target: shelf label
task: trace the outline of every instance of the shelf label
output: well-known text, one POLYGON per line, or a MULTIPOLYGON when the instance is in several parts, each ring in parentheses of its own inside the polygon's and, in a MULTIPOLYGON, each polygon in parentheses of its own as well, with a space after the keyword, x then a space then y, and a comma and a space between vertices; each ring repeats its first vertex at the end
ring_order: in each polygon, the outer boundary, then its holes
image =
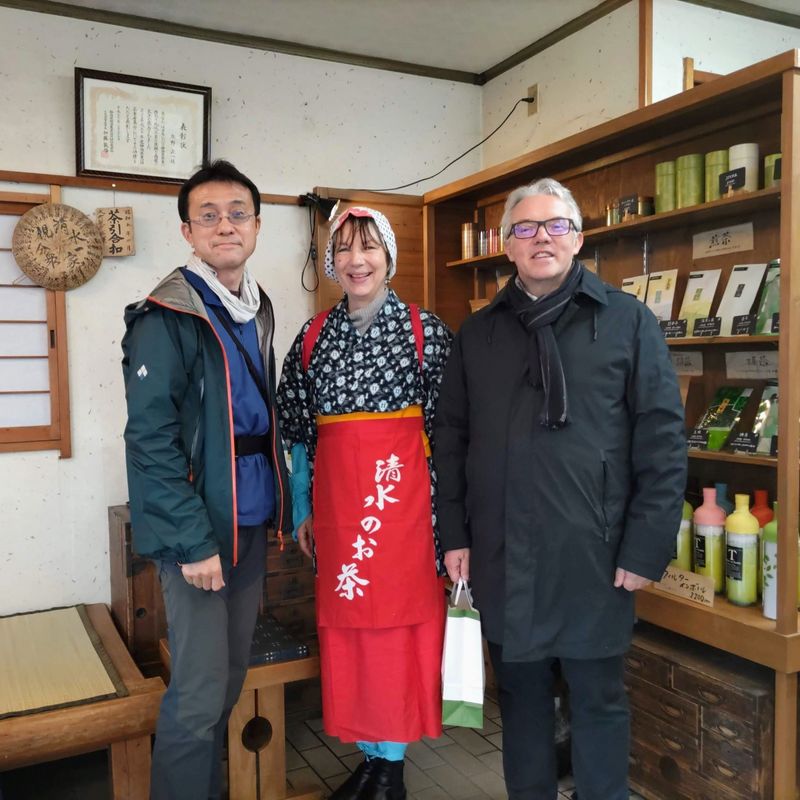
POLYGON ((735 336, 742 335, 751 335, 754 333, 756 321, 756 315, 752 314, 734 316, 732 322, 731 335, 735 336))
POLYGON ((733 170, 721 173, 718 178, 719 182, 719 194, 724 197, 730 190, 734 190, 743 187, 746 182, 746 167, 740 167, 733 170))
POLYGON ((706 450, 708 446, 708 430, 700 427, 694 427, 687 440, 687 445, 689 449, 693 449, 706 450))
POLYGON ((714 607, 714 577, 705 576, 668 566, 665 571, 660 581, 654 584, 654 588, 664 592, 678 596, 703 606, 714 607))
POLYGON ((726 367, 726 374, 728 378, 739 379, 778 380, 778 353, 774 351, 764 351, 733 351, 725 353, 726 367))
POLYGON ((771 334, 779 334, 780 330, 780 312, 775 312, 772 317, 771 328, 771 334))
POLYGON ((753 223, 749 222, 715 229, 693 235, 693 259, 699 259, 729 253, 749 250, 753 250, 753 223))
POLYGON ((756 454, 759 437, 758 433, 748 432, 740 432, 731 440, 730 445, 735 452, 749 454, 756 454))
POLYGON ((709 317, 707 318, 699 318, 694 321, 693 332, 693 336, 698 337, 704 337, 719 336, 721 332, 721 317, 709 317))
POLYGON ((687 334, 687 320, 682 319, 680 320, 661 320, 659 323, 665 338, 685 338, 687 334))
POLYGON ((670 357, 671 361, 677 375, 682 376, 703 376, 703 354, 699 351, 670 351, 670 357))

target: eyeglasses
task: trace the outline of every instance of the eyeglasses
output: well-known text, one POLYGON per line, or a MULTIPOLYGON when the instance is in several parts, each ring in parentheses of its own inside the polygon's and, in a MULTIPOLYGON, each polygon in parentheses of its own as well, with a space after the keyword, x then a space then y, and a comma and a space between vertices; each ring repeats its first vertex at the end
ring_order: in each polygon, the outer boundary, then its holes
POLYGON ((563 236, 570 232, 571 229, 578 230, 572 220, 567 218, 553 218, 541 221, 527 220, 511 224, 509 235, 513 234, 516 238, 523 239, 533 238, 537 235, 540 226, 544 226, 546 232, 552 236, 563 236))
POLYGON ((233 210, 230 214, 222 215, 214 211, 209 211, 194 219, 189 219, 188 222, 196 224, 202 227, 214 227, 218 225, 222 219, 227 219, 233 226, 240 226, 245 224, 256 215, 253 213, 249 213, 239 210, 233 210))

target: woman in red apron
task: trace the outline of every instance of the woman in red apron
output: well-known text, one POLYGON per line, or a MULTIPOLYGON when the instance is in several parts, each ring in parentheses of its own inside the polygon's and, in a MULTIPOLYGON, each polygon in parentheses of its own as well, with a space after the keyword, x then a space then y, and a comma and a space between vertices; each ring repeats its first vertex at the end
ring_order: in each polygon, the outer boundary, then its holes
POLYGON ((358 207, 348 209, 334 221, 325 255, 325 275, 338 281, 346 295, 334 308, 306 322, 285 360, 278 396, 284 438, 292 454, 296 534, 302 551, 315 558, 317 618, 320 647, 324 725, 326 733, 357 743, 366 756, 361 765, 332 796, 333 800, 403 800, 403 758, 407 742, 441 734, 441 697, 440 676, 444 613, 442 557, 435 531, 435 483, 429 441, 438 389, 453 335, 434 314, 404 304, 388 286, 397 266, 396 239, 387 219, 377 211, 358 207), (313 504, 308 498, 313 473, 313 504))

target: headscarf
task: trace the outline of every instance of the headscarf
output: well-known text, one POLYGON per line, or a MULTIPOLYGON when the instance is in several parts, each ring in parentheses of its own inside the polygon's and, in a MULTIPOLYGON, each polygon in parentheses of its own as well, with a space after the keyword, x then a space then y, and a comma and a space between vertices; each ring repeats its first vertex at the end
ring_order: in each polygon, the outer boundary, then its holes
POLYGON ((389 261, 387 275, 387 279, 391 279, 396 272, 397 254, 397 246, 394 232, 388 220, 381 212, 365 207, 356 206, 347 209, 331 224, 328 242, 325 250, 324 267, 324 274, 332 280, 336 280, 334 265, 333 243, 335 234, 349 217, 370 218, 375 222, 389 255, 389 261))

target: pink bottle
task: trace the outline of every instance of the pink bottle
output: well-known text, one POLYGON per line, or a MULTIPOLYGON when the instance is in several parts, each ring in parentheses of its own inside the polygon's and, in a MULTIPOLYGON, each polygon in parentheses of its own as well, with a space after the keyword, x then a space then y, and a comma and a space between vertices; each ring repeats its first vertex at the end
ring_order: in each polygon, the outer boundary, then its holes
POLYGON ((703 488, 703 504, 694 511, 694 556, 695 572, 714 578, 715 592, 720 593, 724 591, 725 545, 725 527, 726 515, 724 510, 717 504, 715 487, 703 488))

